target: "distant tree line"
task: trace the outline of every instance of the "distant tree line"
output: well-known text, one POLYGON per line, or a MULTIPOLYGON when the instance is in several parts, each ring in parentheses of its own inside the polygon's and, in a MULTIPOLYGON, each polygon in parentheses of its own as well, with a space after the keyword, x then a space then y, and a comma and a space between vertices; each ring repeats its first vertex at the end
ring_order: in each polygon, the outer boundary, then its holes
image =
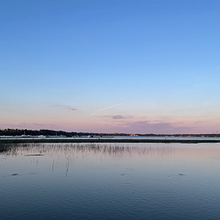
POLYGON ((0 129, 0 136, 19 136, 24 135, 37 136, 41 135, 48 136, 65 136, 69 137, 76 136, 95 135, 99 135, 118 136, 157 136, 178 137, 220 137, 220 134, 215 133, 211 134, 152 134, 154 133, 147 134, 137 134, 133 135, 124 133, 101 133, 81 132, 73 132, 59 131, 44 129, 38 130, 18 129, 12 129, 6 128, 8 129, 0 129))
POLYGON ((73 136, 77 135, 77 132, 72 132, 58 131, 42 129, 43 130, 36 130, 20 129, 3 129, 5 130, 0 130, 0 135, 3 136, 17 136, 26 135, 37 136, 41 135, 48 136, 58 136, 62 135, 66 136, 69 135, 73 136))
POLYGON ((116 133, 111 134, 101 133, 81 132, 74 132, 58 131, 45 129, 37 130, 19 129, 12 129, 8 128, 6 129, 0 129, 0 136, 19 136, 24 135, 37 136, 41 135, 48 136, 65 136, 69 137, 76 136, 80 136, 97 135, 115 135, 113 136, 122 135, 129 135, 127 134, 123 134, 119 133, 115 134, 116 133))
POLYGON ((48 136, 77 136, 96 135, 121 136, 129 136, 129 134, 123 133, 100 133, 82 132, 74 132, 58 131, 45 129, 37 130, 19 129, 12 129, 9 128, 0 130, 0 136, 19 136, 24 135, 37 136, 41 135, 48 136))

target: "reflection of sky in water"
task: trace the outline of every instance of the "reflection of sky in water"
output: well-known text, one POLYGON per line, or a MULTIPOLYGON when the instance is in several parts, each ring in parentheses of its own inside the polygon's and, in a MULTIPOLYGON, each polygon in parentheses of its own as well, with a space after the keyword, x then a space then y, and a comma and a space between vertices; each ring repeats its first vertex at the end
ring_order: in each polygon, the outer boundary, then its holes
POLYGON ((0 148, 0 186, 1 194, 0 207, 3 207, 0 218, 5 219, 7 215, 10 219, 61 219, 86 219, 140 218, 159 219, 200 219, 217 218, 220 213, 220 188, 219 184, 220 176, 220 144, 107 144, 29 144, 21 145, 6 145, 0 148))

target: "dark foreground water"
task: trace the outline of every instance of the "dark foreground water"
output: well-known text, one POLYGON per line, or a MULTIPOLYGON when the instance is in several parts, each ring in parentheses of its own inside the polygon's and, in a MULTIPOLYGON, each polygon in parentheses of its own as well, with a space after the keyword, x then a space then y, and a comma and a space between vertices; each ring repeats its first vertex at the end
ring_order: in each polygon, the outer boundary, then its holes
POLYGON ((138 219, 160 220, 173 219, 199 220, 220 219, 220 144, 118 144, 37 144, 15 145, 9 144, 0 146, 0 219, 32 220, 37 219, 138 219))

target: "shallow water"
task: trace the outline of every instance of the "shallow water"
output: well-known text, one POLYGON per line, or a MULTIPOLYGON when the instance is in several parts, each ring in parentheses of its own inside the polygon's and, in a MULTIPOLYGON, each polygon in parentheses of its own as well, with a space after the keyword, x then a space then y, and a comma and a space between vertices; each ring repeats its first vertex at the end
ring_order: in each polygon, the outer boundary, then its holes
POLYGON ((21 144, 13 145, 0 145, 0 219, 98 219, 198 219, 219 219, 220 213, 220 144, 21 144))

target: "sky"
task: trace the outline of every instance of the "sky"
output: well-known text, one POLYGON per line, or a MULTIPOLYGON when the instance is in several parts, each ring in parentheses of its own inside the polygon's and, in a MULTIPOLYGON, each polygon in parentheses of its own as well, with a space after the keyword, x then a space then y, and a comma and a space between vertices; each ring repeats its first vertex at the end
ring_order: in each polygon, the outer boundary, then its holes
POLYGON ((220 21, 220 0, 82 0, 0 0, 0 129, 12 128, 37 130, 46 129, 85 132, 151 133, 160 134, 193 133, 215 133, 220 132, 220 21))

